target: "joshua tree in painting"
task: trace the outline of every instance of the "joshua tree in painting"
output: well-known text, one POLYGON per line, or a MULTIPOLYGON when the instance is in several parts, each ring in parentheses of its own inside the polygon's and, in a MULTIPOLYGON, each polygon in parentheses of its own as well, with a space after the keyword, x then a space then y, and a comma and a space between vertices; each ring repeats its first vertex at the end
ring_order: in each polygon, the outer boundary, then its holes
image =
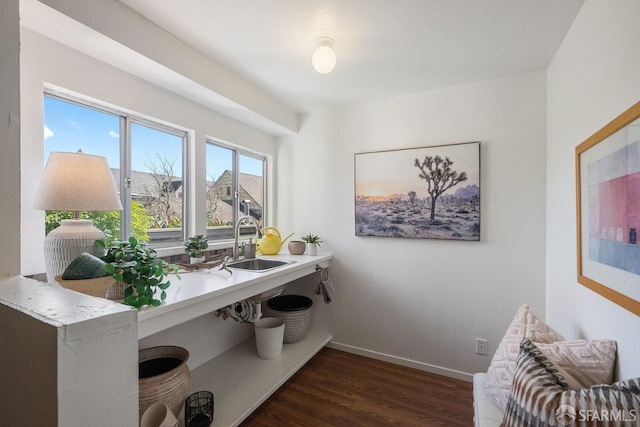
POLYGON ((413 207, 414 204, 415 205, 416 192, 414 191, 409 191, 408 194, 408 196, 413 207))
POLYGON ((459 173, 451 169, 453 161, 446 157, 444 159, 437 155, 435 157, 427 155, 421 163, 416 157, 415 162, 415 167, 419 168, 421 172, 418 176, 427 182, 428 192, 430 195, 431 204, 430 221, 433 221, 435 217, 435 209, 437 198, 449 189, 461 182, 467 180, 467 175, 464 171, 459 173))

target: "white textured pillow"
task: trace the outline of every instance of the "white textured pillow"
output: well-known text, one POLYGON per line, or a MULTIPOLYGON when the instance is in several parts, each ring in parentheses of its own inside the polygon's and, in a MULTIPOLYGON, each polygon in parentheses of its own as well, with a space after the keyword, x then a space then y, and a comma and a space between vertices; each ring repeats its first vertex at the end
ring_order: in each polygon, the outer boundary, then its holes
POLYGON ((547 358, 561 372, 570 388, 576 390, 602 384, 611 384, 613 381, 617 347, 616 341, 612 340, 578 340, 574 341, 565 341, 548 344, 542 343, 534 343, 547 358))
POLYGON ((494 355, 483 384, 485 392, 504 412, 506 408, 511 391, 517 358, 520 352, 520 345, 523 338, 528 338, 532 341, 540 343, 551 343, 564 340, 564 338, 533 313, 527 305, 521 305, 515 317, 509 326, 494 355))

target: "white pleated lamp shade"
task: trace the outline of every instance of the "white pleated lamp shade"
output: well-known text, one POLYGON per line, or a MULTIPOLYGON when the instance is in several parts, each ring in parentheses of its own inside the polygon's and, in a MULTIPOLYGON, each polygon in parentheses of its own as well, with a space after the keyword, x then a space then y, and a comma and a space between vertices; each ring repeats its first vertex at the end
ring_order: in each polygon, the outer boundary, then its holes
MULTIPOLYGON (((65 211, 106 211, 121 210, 122 206, 106 158, 82 153, 51 152, 35 201, 35 209, 65 211)), ((47 281, 51 284, 56 284, 55 277, 62 274, 70 263, 81 254, 86 252, 96 256, 103 256, 103 249, 95 244, 95 240, 105 238, 104 233, 93 225, 91 220, 72 219, 74 220, 62 220, 60 226, 49 233, 45 239, 44 246, 47 281)))
POLYGON ((121 210, 122 206, 112 175, 105 157, 85 154, 83 153, 51 152, 35 201, 35 208, 45 210, 70 211, 106 211, 121 210))

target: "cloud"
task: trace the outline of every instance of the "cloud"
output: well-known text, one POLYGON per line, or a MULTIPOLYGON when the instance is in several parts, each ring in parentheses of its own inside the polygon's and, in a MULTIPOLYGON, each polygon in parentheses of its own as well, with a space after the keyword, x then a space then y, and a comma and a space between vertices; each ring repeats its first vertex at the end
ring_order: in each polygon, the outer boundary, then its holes
POLYGON ((114 130, 110 130, 109 132, 109 136, 113 137, 114 138, 119 138, 120 135, 115 131, 114 130))
POLYGON ((53 130, 52 132, 45 124, 44 126, 44 138, 45 140, 49 138, 54 136, 53 130))

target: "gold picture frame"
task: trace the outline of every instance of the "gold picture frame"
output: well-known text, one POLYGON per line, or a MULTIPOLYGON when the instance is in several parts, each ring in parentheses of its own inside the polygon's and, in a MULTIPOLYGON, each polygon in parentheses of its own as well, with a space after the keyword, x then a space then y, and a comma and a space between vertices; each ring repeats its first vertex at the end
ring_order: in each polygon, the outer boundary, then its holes
POLYGON ((640 234, 640 102, 638 102, 575 148, 577 229, 577 279, 579 283, 640 317, 640 247, 637 234, 640 234))

